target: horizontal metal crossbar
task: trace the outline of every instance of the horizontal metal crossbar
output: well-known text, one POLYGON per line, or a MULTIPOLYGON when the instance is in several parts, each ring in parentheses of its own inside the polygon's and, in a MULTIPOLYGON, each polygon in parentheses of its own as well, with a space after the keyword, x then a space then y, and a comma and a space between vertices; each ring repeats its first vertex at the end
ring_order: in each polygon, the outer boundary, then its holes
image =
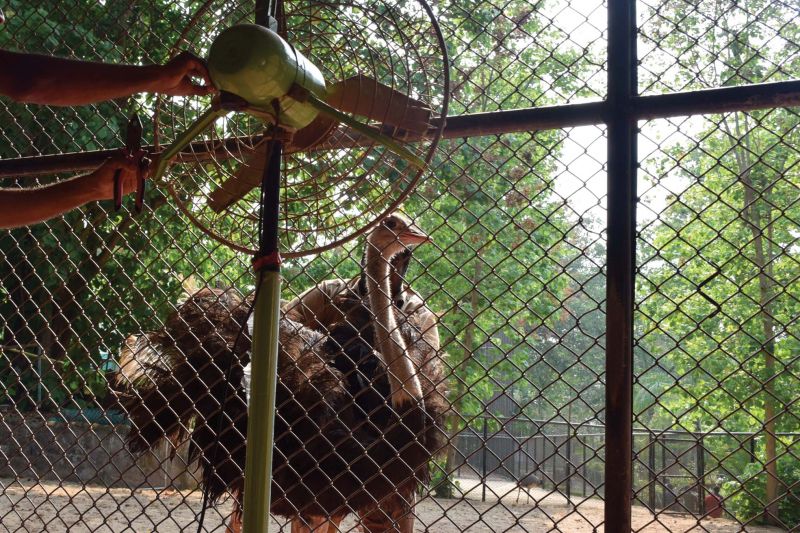
MULTIPOLYGON (((800 80, 788 81, 639 97, 634 97, 632 114, 638 119, 643 120, 700 114, 720 113, 782 107, 800 106, 800 80)), ((532 131, 538 131, 607 123, 608 119, 615 111, 607 101, 583 103, 449 116, 442 136, 446 138, 475 137, 532 131)), ((0 178, 30 176, 94 169, 117 150, 106 150, 26 157, 0 160, 0 178)), ((233 139, 213 144, 213 153, 209 148, 209 142, 195 142, 181 154, 197 159, 223 158, 230 153, 227 144, 236 145, 240 139, 233 139)), ((151 145, 144 148, 151 152, 155 151, 155 146, 151 145)))

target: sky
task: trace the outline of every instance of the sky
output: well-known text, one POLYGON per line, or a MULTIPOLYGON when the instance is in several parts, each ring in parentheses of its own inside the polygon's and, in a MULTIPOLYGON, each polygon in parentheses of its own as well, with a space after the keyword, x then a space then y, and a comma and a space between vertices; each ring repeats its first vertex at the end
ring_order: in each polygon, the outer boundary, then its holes
MULTIPOLYGON (((590 216, 596 224, 605 225, 605 197, 607 190, 607 177, 605 171, 607 146, 604 126, 589 126, 569 129, 558 160, 556 191, 568 200, 571 208, 580 216, 590 216)), ((543 15, 552 18, 556 26, 567 34, 572 45, 579 48, 600 45, 604 46, 607 23, 606 7, 602 1, 594 0, 569 1, 561 0, 549 4, 543 15)), ((639 162, 645 167, 648 161, 663 154, 663 150, 691 137, 703 126, 703 120, 699 117, 678 117, 673 119, 640 122, 642 133, 638 137, 639 162)), ((679 193, 689 185, 688 181, 678 176, 672 176, 655 185, 645 172, 641 172, 638 181, 638 190, 642 198, 637 214, 640 225, 652 220, 666 206, 667 193, 679 193)), ((651 49, 644 40, 640 39, 638 44, 640 57, 651 49)), ((600 91, 605 89, 603 82, 600 91)))

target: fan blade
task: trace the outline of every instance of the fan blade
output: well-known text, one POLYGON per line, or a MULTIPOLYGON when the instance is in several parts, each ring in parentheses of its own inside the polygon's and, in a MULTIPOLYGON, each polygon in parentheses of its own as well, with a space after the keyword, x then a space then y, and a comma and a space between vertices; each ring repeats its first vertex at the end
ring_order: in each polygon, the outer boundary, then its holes
POLYGON ((317 109, 321 113, 341 122, 375 142, 384 146, 393 153, 404 159, 409 163, 419 169, 425 169, 426 162, 410 151, 399 141, 382 133, 376 129, 368 125, 359 122, 350 116, 329 105, 321 100, 311 93, 307 93, 307 101, 317 109))
POLYGON ((215 213, 219 213, 244 196, 254 188, 260 185, 267 157, 268 141, 263 141, 254 147, 252 154, 245 159, 235 173, 223 182, 220 187, 211 192, 208 199, 208 205, 215 213))
MULTIPOLYGON (((359 123, 341 111, 352 113, 399 128, 418 135, 424 134, 430 127, 431 110, 423 103, 407 96, 369 77, 359 75, 331 84, 325 103, 309 94, 309 101, 322 113, 313 122, 296 133, 285 153, 306 150, 318 145, 328 138, 339 122, 343 122, 366 137, 383 145, 418 168, 424 168, 425 162, 409 151, 400 142, 381 133, 373 127, 359 123)), ((261 143, 254 148, 253 154, 246 158, 238 170, 209 195, 209 207, 218 214, 243 197, 251 190, 260 185, 266 159, 266 143, 261 143)))
POLYGON ((324 115, 320 114, 307 126, 295 132, 290 144, 286 150, 287 152, 307 150, 322 143, 329 138, 340 122, 324 115))
POLYGON ((342 111, 359 115, 375 121, 383 123, 418 134, 423 134, 430 128, 431 110, 425 104, 371 78, 363 75, 358 75, 329 85, 326 103, 342 111))
MULTIPOLYGON (((218 188, 209 195, 209 205, 214 212, 219 213, 243 197, 251 190, 260 185, 266 158, 266 141, 255 145, 253 153, 246 157, 239 169, 218 188)), ((315 147, 329 137, 339 122, 321 114, 309 125, 295 133, 291 141, 284 148, 284 155, 294 153, 315 147)))

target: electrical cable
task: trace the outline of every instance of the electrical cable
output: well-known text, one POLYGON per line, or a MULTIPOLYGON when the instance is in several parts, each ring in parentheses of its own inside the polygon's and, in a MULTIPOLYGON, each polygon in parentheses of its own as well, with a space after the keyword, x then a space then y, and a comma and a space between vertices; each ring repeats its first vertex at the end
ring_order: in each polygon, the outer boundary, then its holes
MULTIPOLYGON (((272 158, 281 155, 274 152, 277 141, 276 137, 278 130, 277 119, 272 129, 272 134, 267 151, 268 160, 262 178, 261 203, 259 211, 258 230, 261 249, 259 255, 263 257, 264 236, 265 230, 264 225, 268 175, 272 158)), ((253 299, 248 309, 245 319, 240 328, 232 347, 232 355, 225 373, 225 383, 230 383, 231 374, 236 358, 236 348, 253 312, 261 286, 263 275, 263 270, 258 268, 258 279, 253 299)), ((219 441, 223 426, 225 407, 230 396, 230 388, 227 386, 220 405, 220 415, 217 430, 215 434, 214 453, 209 464, 213 467, 216 463, 219 446, 219 441)), ((204 482, 203 491, 203 499, 198 519, 198 526, 197 533, 202 533, 205 516, 209 501, 209 484, 204 482)))

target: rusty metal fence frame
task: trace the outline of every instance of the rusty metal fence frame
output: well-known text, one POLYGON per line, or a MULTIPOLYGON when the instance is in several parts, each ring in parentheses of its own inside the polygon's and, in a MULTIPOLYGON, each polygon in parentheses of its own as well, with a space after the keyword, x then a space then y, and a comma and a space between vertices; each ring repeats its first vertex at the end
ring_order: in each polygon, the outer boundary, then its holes
MULTIPOLYGON (((450 139, 522 132, 532 132, 588 125, 606 125, 608 148, 607 173, 608 177, 606 357, 605 458, 605 531, 630 531, 634 484, 633 460, 635 456, 634 443, 637 436, 648 434, 633 428, 633 365, 634 351, 633 316, 634 310, 637 185, 638 164, 637 141, 639 121, 680 116, 800 106, 800 80, 756 84, 659 95, 639 96, 637 80, 638 65, 637 46, 636 2, 629 0, 608 0, 608 43, 608 97, 602 101, 452 116, 447 119, 443 137, 450 139)), ((0 177, 20 176, 91 169, 101 162, 113 151, 100 151, 0 160, 0 177)), ((655 479, 651 478, 649 485, 635 497, 655 507, 655 479)), ((655 440, 672 438, 660 434, 655 440)))

